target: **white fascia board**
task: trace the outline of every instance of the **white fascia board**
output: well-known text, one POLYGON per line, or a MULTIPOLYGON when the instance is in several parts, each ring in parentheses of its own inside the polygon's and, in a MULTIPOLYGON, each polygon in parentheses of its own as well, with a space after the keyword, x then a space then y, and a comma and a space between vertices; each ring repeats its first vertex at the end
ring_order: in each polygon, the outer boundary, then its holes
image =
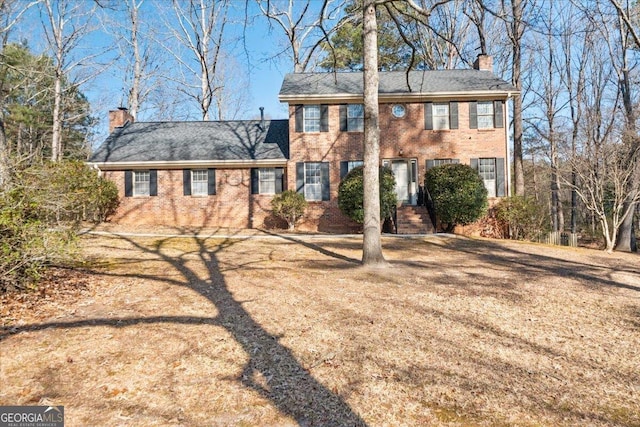
MULTIPOLYGON (((383 93, 379 94, 379 103, 404 102, 421 102, 433 100, 468 100, 491 99, 506 99, 517 92, 504 90, 506 91, 481 91, 459 92, 443 92, 421 93, 383 93)), ((301 103, 334 103, 363 102, 363 95, 347 94, 325 94, 321 95, 279 95, 280 102, 286 102, 290 104, 301 103)))
POLYGON ((124 162, 88 162, 88 165, 103 170, 151 169, 184 169, 207 168, 241 168, 264 167, 285 167, 287 163, 287 159, 268 159, 264 160, 212 160, 182 161, 148 161, 144 162, 140 161, 124 162))

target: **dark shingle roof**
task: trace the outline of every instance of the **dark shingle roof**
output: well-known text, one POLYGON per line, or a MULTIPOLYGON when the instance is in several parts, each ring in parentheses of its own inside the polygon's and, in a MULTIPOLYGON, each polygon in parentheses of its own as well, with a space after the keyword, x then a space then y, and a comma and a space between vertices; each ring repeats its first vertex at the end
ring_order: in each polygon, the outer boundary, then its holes
POLYGON ((265 131, 261 130, 259 120, 246 121, 194 122, 142 122, 129 124, 114 131, 88 161, 93 163, 116 162, 148 162, 152 161, 173 162, 187 161, 284 160, 288 158, 288 120, 264 120, 265 131))
MULTIPOLYGON (((497 77, 492 72, 466 69, 462 70, 412 71, 407 76, 406 72, 379 72, 379 91, 380 95, 410 93, 427 95, 440 93, 497 92, 516 92, 516 88, 509 83, 497 77)), ((336 95, 363 95, 363 77, 361 72, 342 72, 340 73, 302 73, 286 74, 280 92, 280 98, 285 100, 291 96, 336 95)))

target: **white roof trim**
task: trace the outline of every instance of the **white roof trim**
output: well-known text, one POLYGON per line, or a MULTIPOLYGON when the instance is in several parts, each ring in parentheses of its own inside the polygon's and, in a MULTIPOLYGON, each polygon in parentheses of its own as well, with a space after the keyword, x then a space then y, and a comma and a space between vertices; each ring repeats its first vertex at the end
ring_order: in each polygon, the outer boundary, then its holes
MULTIPOLYGON (((484 90, 482 91, 456 92, 442 92, 420 93, 416 92, 384 93, 379 93, 379 102, 397 102, 420 101, 427 101, 437 99, 446 99, 455 100, 466 99, 470 100, 481 99, 506 99, 511 95, 517 92, 505 90, 498 91, 484 90)), ((359 94, 325 94, 303 95, 279 95, 280 102, 287 102, 289 103, 303 101, 314 101, 330 103, 339 103, 343 101, 363 101, 363 96, 359 94)))
POLYGON ((205 168, 240 168, 263 167, 284 167, 287 163, 287 159, 273 159, 257 160, 253 159, 251 160, 206 160, 184 161, 147 161, 117 162, 89 162, 88 164, 101 170, 115 170, 138 169, 182 169, 205 168))

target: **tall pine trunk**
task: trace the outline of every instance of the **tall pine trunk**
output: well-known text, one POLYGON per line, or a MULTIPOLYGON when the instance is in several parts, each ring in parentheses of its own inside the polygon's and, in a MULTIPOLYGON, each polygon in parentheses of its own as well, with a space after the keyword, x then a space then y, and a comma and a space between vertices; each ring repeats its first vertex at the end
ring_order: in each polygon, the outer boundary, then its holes
POLYGON ((375 0, 365 0, 363 7, 363 22, 364 70, 363 74, 364 94, 364 210, 364 224, 363 253, 362 264, 369 266, 381 266, 386 263, 382 253, 381 238, 380 204, 379 191, 379 116, 378 93, 379 84, 377 42, 377 25, 375 0))

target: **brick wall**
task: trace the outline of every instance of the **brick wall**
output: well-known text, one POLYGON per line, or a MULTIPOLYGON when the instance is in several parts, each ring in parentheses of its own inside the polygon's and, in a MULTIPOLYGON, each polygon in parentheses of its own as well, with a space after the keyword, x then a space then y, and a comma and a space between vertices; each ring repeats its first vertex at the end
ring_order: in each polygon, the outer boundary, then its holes
MULTIPOLYGON (((183 196, 182 169, 170 170, 158 170, 158 195, 154 197, 124 197, 124 171, 106 171, 104 175, 118 185, 121 202, 118 211, 111 221, 130 225, 161 225, 187 227, 270 228, 286 226, 282 221, 271 217, 270 210, 271 195, 250 195, 250 169, 216 169, 216 196, 183 196)), ((381 159, 417 159, 418 173, 418 184, 422 186, 427 159, 446 158, 455 158, 468 165, 471 158, 494 157, 507 157, 504 128, 483 130, 469 129, 469 108, 467 102, 458 102, 459 130, 424 130, 424 103, 405 104, 407 114, 402 118, 395 118, 391 113, 392 104, 380 104, 380 141, 381 159)), ((330 105, 328 110, 329 116, 329 132, 295 133, 295 107, 290 105, 290 160, 286 171, 286 188, 296 189, 296 172, 295 166, 297 162, 330 162, 330 202, 309 202, 306 216, 298 226, 300 230, 336 233, 361 231, 361 227, 342 215, 337 206, 337 196, 340 179, 340 161, 363 159, 363 132, 344 132, 339 130, 339 105, 330 105)))
MULTIPOLYGON (((380 147, 381 159, 417 159, 418 173, 417 183, 422 186, 426 169, 426 159, 451 158, 459 159, 461 163, 469 164, 471 158, 507 158, 504 128, 486 129, 469 129, 469 103, 461 100, 458 104, 458 129, 448 130, 424 130, 424 103, 404 104, 407 112, 403 118, 395 118, 391 112, 393 104, 380 104, 380 147)), ((288 166, 288 188, 296 189, 295 163, 300 162, 321 161, 330 162, 330 190, 331 198, 329 202, 310 202, 309 213, 301 229, 312 231, 340 232, 360 229, 341 214, 337 206, 338 185, 340 181, 340 161, 363 159, 363 132, 340 132, 339 105, 329 105, 329 132, 305 133, 295 132, 295 106, 291 105, 289 110, 290 146, 290 160, 288 166)))
POLYGON ((269 228, 285 226, 281 221, 271 217, 270 211, 272 195, 250 195, 250 169, 216 169, 216 194, 208 196, 183 196, 183 172, 181 168, 176 170, 158 170, 158 196, 124 197, 124 171, 105 171, 105 177, 115 182, 119 190, 120 204, 117 212, 109 221, 129 225, 161 225, 182 227, 269 228))

